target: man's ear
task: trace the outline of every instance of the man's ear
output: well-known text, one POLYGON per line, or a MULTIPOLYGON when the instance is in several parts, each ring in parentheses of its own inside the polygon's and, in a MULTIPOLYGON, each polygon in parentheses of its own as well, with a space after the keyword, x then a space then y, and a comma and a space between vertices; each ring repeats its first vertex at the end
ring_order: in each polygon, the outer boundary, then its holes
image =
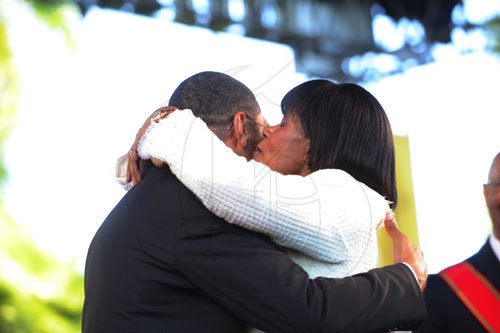
POLYGON ((247 144, 248 136, 249 138, 247 127, 246 128, 247 117, 245 113, 240 111, 235 114, 233 120, 233 125, 234 137, 238 144, 239 145, 243 148, 245 148, 247 144))

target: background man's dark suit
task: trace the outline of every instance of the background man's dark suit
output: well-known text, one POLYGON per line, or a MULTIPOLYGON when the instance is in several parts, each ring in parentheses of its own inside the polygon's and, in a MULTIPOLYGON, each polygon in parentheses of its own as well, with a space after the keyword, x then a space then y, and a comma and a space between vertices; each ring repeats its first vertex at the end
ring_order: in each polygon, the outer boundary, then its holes
MULTIPOLYGON (((487 332, 477 320, 469 311, 444 280, 438 275, 429 275, 426 289, 424 293, 428 312, 428 319, 417 332, 466 332, 470 333, 475 332, 487 332)), ((498 259, 495 255, 488 241, 478 252, 467 260, 493 284, 497 290, 500 290, 500 263, 498 259)))
POLYGON ((232 225, 220 219, 207 210, 195 196, 167 169, 149 169, 142 181, 126 194, 106 219, 94 237, 88 253, 85 276, 85 301, 83 313, 83 332, 242 332, 245 322, 268 332, 375 331, 400 323, 407 322, 417 325, 425 318, 424 301, 418 285, 410 270, 403 263, 355 277, 335 281, 324 279, 309 280, 306 273, 275 247, 267 237, 232 225))

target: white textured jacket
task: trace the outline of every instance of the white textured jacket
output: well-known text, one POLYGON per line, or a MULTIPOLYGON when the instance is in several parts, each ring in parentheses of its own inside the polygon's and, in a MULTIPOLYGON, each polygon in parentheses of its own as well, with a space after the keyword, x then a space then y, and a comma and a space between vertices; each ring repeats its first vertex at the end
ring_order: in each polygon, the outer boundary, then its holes
POLYGON ((263 164, 238 156, 212 133, 202 120, 194 116, 190 110, 176 111, 158 123, 153 122, 139 144, 139 155, 146 159, 154 157, 167 162, 172 171, 203 203, 212 212, 230 223, 268 235, 279 245, 284 247, 292 259, 304 268, 312 278, 319 276, 332 277, 343 277, 369 270, 377 265, 378 252, 376 230, 382 223, 389 206, 383 197, 345 172, 337 169, 326 169, 314 172, 307 176, 283 175, 271 170, 263 164))

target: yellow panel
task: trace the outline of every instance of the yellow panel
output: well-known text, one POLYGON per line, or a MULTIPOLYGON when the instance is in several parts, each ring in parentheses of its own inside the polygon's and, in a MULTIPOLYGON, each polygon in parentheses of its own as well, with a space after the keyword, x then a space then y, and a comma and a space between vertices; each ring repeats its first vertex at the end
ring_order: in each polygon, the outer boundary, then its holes
MULTIPOLYGON (((408 137, 394 136, 396 159, 396 173, 398 196, 398 205, 395 211, 396 219, 401 230, 416 244, 418 244, 418 231, 417 226, 415 201, 411 168, 411 162, 409 148, 409 142, 408 137)), ((392 244, 384 229, 378 230, 379 256, 379 265, 382 266, 392 264, 392 244)))

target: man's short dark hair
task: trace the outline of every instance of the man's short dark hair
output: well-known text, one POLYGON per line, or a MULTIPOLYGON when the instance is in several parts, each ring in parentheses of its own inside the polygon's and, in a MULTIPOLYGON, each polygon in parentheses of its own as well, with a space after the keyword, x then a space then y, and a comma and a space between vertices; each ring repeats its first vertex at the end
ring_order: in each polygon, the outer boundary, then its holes
POLYGON ((169 105, 175 106, 181 109, 191 109, 194 115, 199 117, 222 139, 229 133, 227 127, 236 112, 241 111, 253 118, 261 112, 255 96, 249 88, 239 81, 228 75, 218 72, 206 71, 194 75, 186 79, 179 85, 170 98, 169 105))

